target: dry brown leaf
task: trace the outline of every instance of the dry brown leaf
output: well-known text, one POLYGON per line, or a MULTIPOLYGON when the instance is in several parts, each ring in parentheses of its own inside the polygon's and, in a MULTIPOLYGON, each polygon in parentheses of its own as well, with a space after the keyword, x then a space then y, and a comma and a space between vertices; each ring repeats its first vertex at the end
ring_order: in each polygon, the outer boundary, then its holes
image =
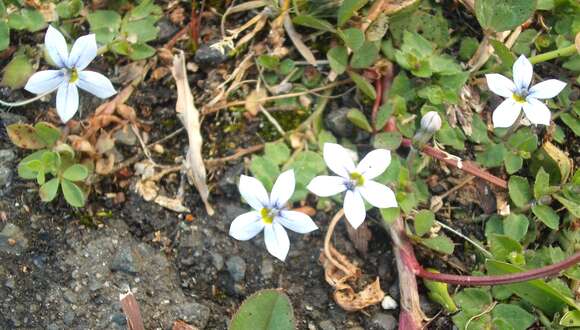
POLYGON ((134 108, 125 104, 120 104, 117 106, 116 113, 117 113, 123 118, 131 122, 136 122, 137 118, 136 112, 134 108))
POLYGON ((177 87, 177 97, 176 110, 178 115, 188 134, 189 148, 186 157, 186 166, 190 179, 196 187, 205 205, 206 210, 209 215, 213 215, 214 211, 208 200, 209 194, 209 190, 206 181, 206 170, 204 165, 201 151, 202 145, 202 137, 200 131, 199 113, 195 106, 193 96, 187 78, 185 63, 185 57, 182 51, 174 56, 172 71, 177 87))
POLYGON ((147 201, 151 201, 155 199, 157 197, 159 188, 155 182, 151 180, 142 180, 138 182, 137 182, 135 186, 135 190, 143 199, 147 201))
POLYGON ((72 148, 76 151, 83 152, 85 152, 92 156, 96 153, 96 151, 92 144, 86 139, 82 137, 74 135, 70 135, 67 137, 71 144, 72 148))
POLYGON ((253 116, 256 116, 258 114, 260 106, 264 105, 264 101, 259 101, 267 96, 266 90, 263 88, 260 89, 257 89, 252 91, 246 98, 245 103, 245 107, 248 112, 249 113, 253 116))
POLYGON ((155 197, 154 202, 163 207, 173 211, 175 212, 182 213, 190 212, 190 209, 186 207, 182 204, 182 200, 179 198, 170 198, 166 196, 161 195, 157 195, 159 196, 155 197))
POLYGON ((128 330, 144 330, 143 320, 141 315, 139 305, 136 299, 130 289, 124 294, 120 294, 120 304, 123 311, 126 317, 128 325, 128 330))
POLYGON ((176 320, 173 325, 172 330, 199 330, 198 328, 188 324, 185 322, 180 320, 176 320))
POLYGON ((96 163, 95 164, 95 170, 97 174, 102 175, 107 175, 111 173, 113 171, 114 167, 115 160, 115 156, 113 153, 109 153, 106 155, 102 155, 101 158, 97 159, 96 163))

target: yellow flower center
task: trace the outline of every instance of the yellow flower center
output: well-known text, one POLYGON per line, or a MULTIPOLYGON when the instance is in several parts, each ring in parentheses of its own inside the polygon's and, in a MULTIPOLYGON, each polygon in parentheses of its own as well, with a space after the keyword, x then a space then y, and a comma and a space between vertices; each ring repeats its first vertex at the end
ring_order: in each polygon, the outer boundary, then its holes
POLYGON ((512 98, 518 103, 525 103, 526 101, 525 97, 523 97, 523 96, 516 93, 513 93, 512 98))
POLYGON ((364 185, 365 180, 363 176, 359 173, 357 172, 354 172, 350 173, 350 178, 356 186, 360 186, 364 185))
POLYGON ((271 214, 269 209, 265 208, 262 208, 260 212, 262 219, 262 221, 266 224, 272 224, 273 220, 272 214, 271 214))
POLYGON ((70 74, 69 83, 73 83, 77 81, 79 77, 77 70, 74 67, 72 70, 71 68, 70 74))

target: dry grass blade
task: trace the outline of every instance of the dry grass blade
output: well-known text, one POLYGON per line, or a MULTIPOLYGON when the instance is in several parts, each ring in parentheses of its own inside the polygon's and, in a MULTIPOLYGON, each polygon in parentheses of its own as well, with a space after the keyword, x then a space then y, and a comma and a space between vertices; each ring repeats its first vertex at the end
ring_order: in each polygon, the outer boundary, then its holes
POLYGON ((190 179, 196 187, 205 205, 206 210, 209 215, 213 215, 214 211, 208 201, 209 191, 206 181, 206 170, 204 165, 201 151, 202 145, 202 137, 200 131, 199 113, 194 104, 193 96, 187 80, 184 52, 174 55, 172 73, 176 82, 178 96, 177 97, 176 110, 178 115, 188 134, 189 148, 186 157, 186 165, 190 179))
POLYGON ((120 303, 123 311, 127 319, 128 327, 129 330, 144 330, 144 326, 138 303, 132 292, 130 290, 126 293, 120 295, 120 303))
MULTIPOLYGON (((312 66, 316 66, 316 59, 312 52, 305 44, 302 40, 301 36, 297 33, 295 29, 289 14, 287 11, 282 14, 283 16, 283 25, 286 32, 288 36, 291 40, 294 45, 303 58, 312 66)), ((283 3, 283 0, 280 2, 283 3)))

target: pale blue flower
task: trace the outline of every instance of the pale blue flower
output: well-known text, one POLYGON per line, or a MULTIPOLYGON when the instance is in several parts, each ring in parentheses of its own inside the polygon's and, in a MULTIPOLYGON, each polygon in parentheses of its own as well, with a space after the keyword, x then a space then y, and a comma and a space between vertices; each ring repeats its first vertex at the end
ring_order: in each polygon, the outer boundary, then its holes
POLYGON ((97 47, 95 35, 91 34, 78 38, 73 45, 69 55, 67 44, 64 37, 56 28, 49 26, 45 36, 45 46, 50 57, 58 69, 41 71, 34 74, 30 77, 25 87, 27 91, 37 94, 44 94, 57 90, 56 111, 64 124, 77 112, 79 104, 78 87, 100 98, 107 98, 114 95, 116 91, 108 78, 101 74, 96 72, 84 70, 97 55, 97 47))

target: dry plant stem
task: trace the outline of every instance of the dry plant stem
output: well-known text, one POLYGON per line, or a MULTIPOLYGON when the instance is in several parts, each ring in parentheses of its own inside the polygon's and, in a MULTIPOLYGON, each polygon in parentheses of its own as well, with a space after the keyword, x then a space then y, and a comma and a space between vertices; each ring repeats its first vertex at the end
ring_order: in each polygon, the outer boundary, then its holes
POLYGON ((340 209, 335 215, 332 219, 327 230, 324 241, 324 254, 328 261, 329 261, 336 267, 342 271, 346 274, 350 274, 350 270, 347 269, 332 256, 330 242, 332 238, 336 225, 341 218, 342 218, 344 214, 344 210, 340 209))
POLYGON ((407 238, 404 232, 404 224, 402 218, 397 218, 394 223, 388 226, 388 230, 392 241, 394 254, 396 259, 399 282, 400 294, 400 305, 399 330, 410 330, 421 329, 423 320, 427 318, 421 309, 414 266, 418 265, 415 257, 412 245, 407 238))
POLYGON ((120 301, 121 307, 127 319, 128 327, 129 330, 144 330, 144 326, 139 306, 137 301, 132 292, 130 290, 125 294, 120 294, 120 301))

